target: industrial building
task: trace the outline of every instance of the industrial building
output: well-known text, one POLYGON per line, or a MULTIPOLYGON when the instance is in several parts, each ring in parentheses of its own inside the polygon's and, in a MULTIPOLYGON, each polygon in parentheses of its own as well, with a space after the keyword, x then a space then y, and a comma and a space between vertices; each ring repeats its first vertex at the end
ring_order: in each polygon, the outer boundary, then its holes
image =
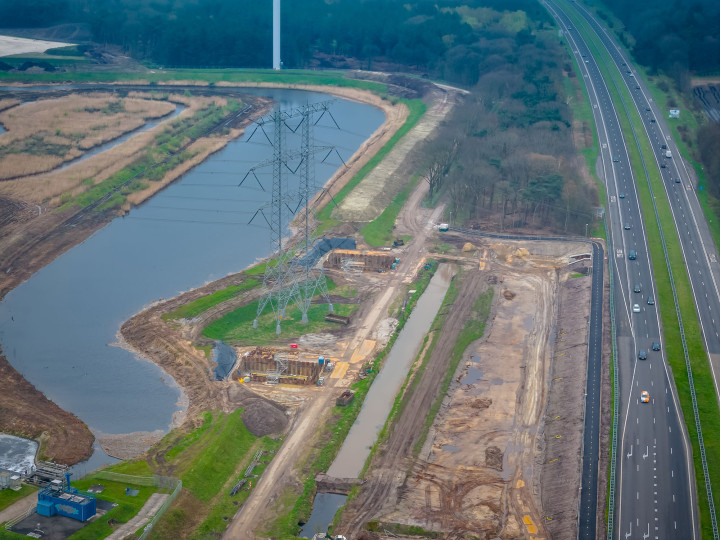
POLYGON ((93 517, 96 513, 96 499, 93 493, 81 491, 71 487, 70 482, 70 473, 66 473, 66 486, 60 480, 55 480, 47 487, 41 490, 38 494, 37 513, 43 516, 50 517, 56 515, 69 517, 84 522, 93 517))

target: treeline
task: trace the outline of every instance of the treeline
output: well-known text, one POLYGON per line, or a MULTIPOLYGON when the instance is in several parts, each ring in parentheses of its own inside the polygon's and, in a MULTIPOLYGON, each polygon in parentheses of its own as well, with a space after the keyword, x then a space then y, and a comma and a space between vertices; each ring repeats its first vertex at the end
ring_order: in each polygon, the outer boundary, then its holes
MULTIPOLYGON (((376 64, 402 66, 407 69, 469 85, 477 83, 484 56, 484 40, 530 34, 528 20, 550 25, 549 16, 536 0, 488 0, 478 1, 440 0, 436 2, 397 0, 295 0, 282 3, 282 57, 285 68, 331 67, 335 56, 356 60, 358 67, 371 68, 376 64)), ((272 1, 202 0, 23 0, 0 0, 0 18, 5 26, 44 26, 67 22, 84 22, 90 24, 95 42, 121 45, 132 56, 152 61, 166 67, 269 67, 271 60, 272 1)))
POLYGON ((628 2, 624 0, 604 0, 604 4, 610 7, 626 27, 621 36, 626 45, 631 46, 633 53, 639 62, 656 70, 661 70, 670 75, 677 82, 680 89, 687 89, 688 73, 716 72, 720 67, 720 3, 715 0, 695 0, 688 2, 679 2, 675 0, 657 0, 641 2, 628 2))
POLYGON ((441 127, 437 140, 429 147, 425 178, 430 184, 431 198, 445 192, 449 199, 450 219, 454 222, 471 224, 486 229, 507 230, 519 228, 543 229, 584 235, 586 224, 593 224, 593 206, 597 204, 596 188, 583 179, 579 168, 584 166, 573 143, 571 114, 562 85, 562 68, 567 66, 567 56, 555 33, 535 31, 530 39, 519 35, 513 44, 505 38, 487 39, 486 46, 492 55, 502 55, 503 62, 491 71, 483 71, 471 95, 453 111, 451 118, 441 127))

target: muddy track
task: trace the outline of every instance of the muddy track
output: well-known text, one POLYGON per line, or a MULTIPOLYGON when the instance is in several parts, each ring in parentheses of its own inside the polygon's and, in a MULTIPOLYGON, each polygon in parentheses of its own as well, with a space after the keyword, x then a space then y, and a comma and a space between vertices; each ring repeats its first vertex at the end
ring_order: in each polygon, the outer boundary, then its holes
POLYGON ((450 356, 452 349, 477 297, 486 287, 484 276, 478 272, 472 272, 464 277, 456 302, 453 304, 419 384, 415 389, 400 417, 392 426, 390 437, 374 456, 371 465, 371 475, 361 489, 359 495, 347 506, 343 516, 343 522, 339 528, 347 536, 354 536, 364 529, 366 523, 381 512, 383 507, 392 508, 398 500, 399 491, 412 465, 412 448, 422 431, 431 406, 438 395, 442 379, 449 367, 450 356))

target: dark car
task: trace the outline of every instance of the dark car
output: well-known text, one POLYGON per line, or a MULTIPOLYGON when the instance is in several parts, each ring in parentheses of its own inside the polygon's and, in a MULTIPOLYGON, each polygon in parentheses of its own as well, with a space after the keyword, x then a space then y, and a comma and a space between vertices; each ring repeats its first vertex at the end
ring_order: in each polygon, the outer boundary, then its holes
POLYGON ((613 157, 613 162, 619 162, 619 158, 617 157, 613 157))
POLYGON ((631 228, 631 227, 630 223, 625 223, 624 225, 624 229, 626 230, 630 230, 631 228))
POLYGON ((651 111, 651 108, 650 107, 646 107, 646 111, 649 112, 651 111))
POLYGON ((668 166, 664 163, 661 163, 661 168, 665 168, 668 166))
POLYGON ((661 147, 661 149, 667 149, 667 145, 666 144, 662 144, 661 147))
POLYGON ((617 196, 621 199, 624 199, 625 198, 625 194, 626 193, 622 192, 617 196))
POLYGON ((650 295, 647 299, 647 304, 650 305, 654 305, 655 303, 654 298, 651 296, 650 295))
POLYGON ((650 121, 651 123, 655 123, 657 121, 653 118, 651 118, 650 121))
POLYGON ((646 360, 647 358, 647 354, 645 350, 640 350, 638 355, 638 359, 641 360, 646 360))
POLYGON ((642 288, 640 284, 635 284, 634 288, 634 292, 636 293, 640 293, 642 290, 642 288))
POLYGON ((652 350, 655 351, 659 351, 661 348, 661 346, 659 342, 653 342, 652 345, 652 350))
POLYGON ((675 178, 675 183, 681 183, 681 179, 678 177, 675 178))
POLYGON ((630 250, 628 255, 628 259, 631 260, 636 260, 637 257, 636 252, 635 250, 630 250))

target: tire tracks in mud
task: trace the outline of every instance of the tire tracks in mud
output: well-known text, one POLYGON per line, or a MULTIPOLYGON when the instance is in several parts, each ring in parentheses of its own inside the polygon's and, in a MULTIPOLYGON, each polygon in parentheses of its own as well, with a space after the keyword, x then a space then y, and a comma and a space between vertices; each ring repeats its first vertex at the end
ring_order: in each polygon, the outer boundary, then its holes
POLYGON ((378 450, 371 462, 371 474, 355 499, 349 503, 343 515, 343 521, 337 530, 345 531, 346 536, 353 537, 363 530, 365 523, 381 512, 384 507, 391 508, 396 505, 401 489, 413 464, 412 450, 424 425, 431 406, 439 393, 442 379, 449 367, 450 353, 478 296, 486 287, 485 276, 478 271, 467 274, 461 285, 456 301, 452 307, 420 381, 410 397, 399 419, 391 426, 389 439, 378 450))

